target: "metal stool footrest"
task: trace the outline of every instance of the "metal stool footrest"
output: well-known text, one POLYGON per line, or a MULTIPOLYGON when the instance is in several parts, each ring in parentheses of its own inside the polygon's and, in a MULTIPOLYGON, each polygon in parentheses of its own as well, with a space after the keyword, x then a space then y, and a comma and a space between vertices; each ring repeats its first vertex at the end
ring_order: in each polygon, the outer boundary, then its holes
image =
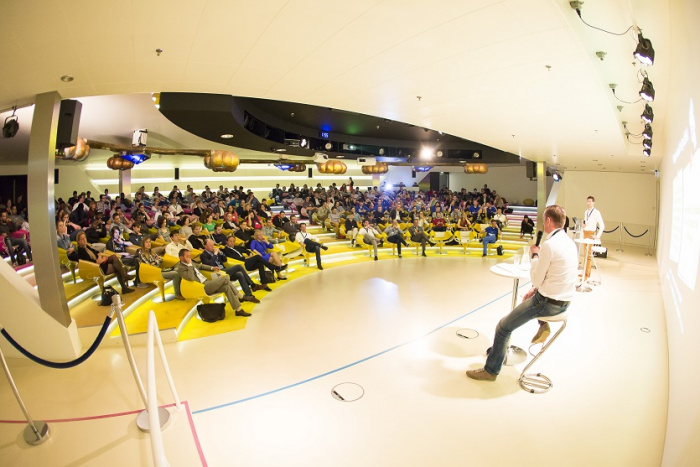
POLYGON ((531 393, 540 394, 546 392, 554 386, 550 378, 540 373, 530 373, 528 374, 522 374, 519 379, 519 383, 521 388, 531 393))

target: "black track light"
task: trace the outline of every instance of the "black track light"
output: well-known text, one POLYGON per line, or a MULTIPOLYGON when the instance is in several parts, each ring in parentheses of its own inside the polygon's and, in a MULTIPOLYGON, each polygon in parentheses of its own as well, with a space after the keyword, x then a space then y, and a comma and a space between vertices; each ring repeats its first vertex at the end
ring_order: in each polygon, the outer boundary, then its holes
POLYGON ((17 133, 19 129, 18 118, 15 114, 16 110, 16 106, 13 110, 13 114, 5 119, 4 125, 2 128, 2 132, 3 138, 10 138, 14 137, 17 133))
POLYGON ((648 102, 653 102, 655 95, 655 91, 652 84, 646 76, 643 81, 643 85, 639 93, 642 98, 648 102))
POLYGON ((649 139, 651 139, 653 135, 653 133, 651 125, 647 124, 646 123, 645 128, 642 134, 644 138, 649 139))
POLYGON ((639 42, 633 55, 643 64, 648 66, 653 65, 655 53, 650 40, 644 38, 641 32, 639 32, 638 37, 639 42))
POLYGON ((642 112, 641 118, 645 124, 650 124, 652 123, 654 118, 654 114, 653 110, 649 104, 645 104, 645 107, 643 113, 642 112))
POLYGON ((650 157, 651 151, 651 149, 649 149, 645 148, 643 151, 643 155, 646 157, 650 157))
POLYGON ((651 149, 652 145, 652 140, 649 138, 645 138, 642 143, 645 149, 651 149))

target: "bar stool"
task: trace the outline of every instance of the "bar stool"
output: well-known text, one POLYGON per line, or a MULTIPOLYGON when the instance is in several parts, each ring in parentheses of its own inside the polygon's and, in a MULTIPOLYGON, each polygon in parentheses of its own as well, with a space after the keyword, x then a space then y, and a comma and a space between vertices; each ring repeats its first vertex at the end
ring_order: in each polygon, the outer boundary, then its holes
POLYGON ((568 310, 555 316, 543 317, 538 317, 538 320, 548 322, 560 322, 562 323, 558 331, 544 344, 542 348, 534 357, 523 370, 520 376, 519 381, 520 387, 528 392, 540 394, 548 391, 553 385, 551 379, 540 373, 526 373, 528 370, 551 345, 563 331, 567 324, 568 310))

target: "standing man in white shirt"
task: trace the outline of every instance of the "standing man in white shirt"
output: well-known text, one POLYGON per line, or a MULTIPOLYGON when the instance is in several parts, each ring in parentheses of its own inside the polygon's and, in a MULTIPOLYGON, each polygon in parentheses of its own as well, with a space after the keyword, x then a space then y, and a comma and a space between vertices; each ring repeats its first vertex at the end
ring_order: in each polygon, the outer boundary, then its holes
MULTIPOLYGON (((595 198, 592 196, 587 196, 587 209, 584 215, 583 224, 583 237, 586 239, 595 239, 600 240, 605 226, 600 211, 595 208, 595 198)), ((586 264, 587 264, 583 279, 584 283, 589 277, 591 272, 592 254, 592 245, 585 245, 585 256, 587 256, 586 264)))
MULTIPOLYGON (((544 214, 544 230, 547 235, 545 243, 540 247, 533 244, 530 248, 532 259, 530 275, 533 287, 524 297, 524 301, 498 322, 493 345, 483 368, 466 371, 468 378, 484 381, 495 381, 502 368, 508 346, 511 332, 533 319, 557 315, 566 311, 575 293, 575 285, 577 280, 578 252, 576 245, 563 230, 566 217, 565 210, 556 204, 546 208, 544 214)), ((542 335, 543 328, 537 333, 542 335)), ((541 329, 545 326, 541 322, 541 329)))

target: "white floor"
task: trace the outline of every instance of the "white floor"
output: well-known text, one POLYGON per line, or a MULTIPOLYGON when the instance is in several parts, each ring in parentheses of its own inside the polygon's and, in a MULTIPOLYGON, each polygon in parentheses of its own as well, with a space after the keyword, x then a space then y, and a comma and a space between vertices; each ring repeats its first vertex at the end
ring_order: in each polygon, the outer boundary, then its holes
MULTIPOLYGON (((168 459, 172 466, 207 464, 213 466, 458 466, 469 465, 570 466, 659 466, 665 433, 668 376, 665 326, 655 260, 629 247, 623 254, 612 249, 608 260, 599 260, 603 283, 592 292, 577 294, 568 328, 534 368, 554 379, 554 389, 543 395, 527 394, 516 383, 523 364, 505 368, 494 384, 467 380, 463 371, 482 366, 497 321, 510 309, 512 281, 491 274, 488 269, 498 259, 413 257, 335 267, 289 282, 263 300, 243 331, 165 346, 180 398, 189 402, 194 427, 190 426, 187 411, 170 410, 174 419, 163 433, 168 459), (342 382, 357 383, 365 392, 356 402, 339 402, 330 392, 342 382), (456 330, 472 327, 481 334, 473 341, 457 337, 456 330), (195 432, 202 446, 198 453, 195 432)), ((133 414, 102 418, 94 417, 139 410, 141 402, 122 349, 104 348, 74 370, 51 370, 21 359, 8 360, 31 416, 52 421, 52 438, 40 447, 28 447, 21 439, 22 424, 6 422, 23 419, 6 382, 0 384, 0 465, 151 465, 149 439, 136 429, 133 414), (64 421, 84 417, 91 420, 64 421)), ((537 326, 533 322, 515 332, 511 343, 526 348, 537 326)), ((173 403, 161 373, 158 382, 161 405, 173 403)), ((136 348, 136 359, 145 366, 145 348, 136 348)), ((522 283, 521 296, 530 286, 522 283)))

